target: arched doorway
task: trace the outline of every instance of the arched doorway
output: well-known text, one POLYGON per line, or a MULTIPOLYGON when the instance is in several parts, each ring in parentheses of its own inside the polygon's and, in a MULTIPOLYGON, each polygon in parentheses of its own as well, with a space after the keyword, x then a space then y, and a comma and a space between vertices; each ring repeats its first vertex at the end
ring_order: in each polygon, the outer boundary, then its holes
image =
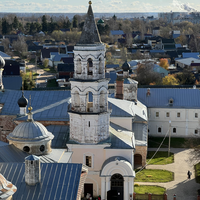
POLYGON ((123 200, 123 196, 124 184, 124 180, 122 175, 117 173, 111 176, 111 193, 110 191, 112 198, 109 199, 115 200, 113 199, 119 200, 123 200))
POLYGON ((137 168, 142 166, 142 156, 139 154, 135 154, 134 157, 134 168, 137 168))

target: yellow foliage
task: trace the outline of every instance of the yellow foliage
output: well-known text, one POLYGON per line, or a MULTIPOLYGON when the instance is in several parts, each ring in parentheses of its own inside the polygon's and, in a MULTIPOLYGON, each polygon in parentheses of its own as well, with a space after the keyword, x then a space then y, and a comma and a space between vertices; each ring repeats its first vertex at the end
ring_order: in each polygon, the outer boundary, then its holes
POLYGON ((160 66, 165 69, 167 70, 169 66, 168 60, 163 58, 161 59, 160 60, 159 66, 160 66))
POLYGON ((169 73, 169 75, 164 77, 162 80, 162 84, 165 85, 179 85, 179 81, 180 80, 176 79, 175 75, 170 75, 169 73))

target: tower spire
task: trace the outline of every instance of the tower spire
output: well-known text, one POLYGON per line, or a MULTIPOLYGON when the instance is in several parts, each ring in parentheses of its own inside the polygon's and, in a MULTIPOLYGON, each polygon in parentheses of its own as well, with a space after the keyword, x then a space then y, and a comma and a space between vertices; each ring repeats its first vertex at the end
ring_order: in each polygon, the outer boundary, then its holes
POLYGON ((96 44, 101 43, 101 42, 98 30, 95 22, 93 13, 91 4, 93 3, 90 1, 89 0, 89 4, 88 11, 86 16, 86 20, 85 20, 82 32, 80 39, 78 43, 79 45, 84 44, 84 45, 87 44, 96 44))

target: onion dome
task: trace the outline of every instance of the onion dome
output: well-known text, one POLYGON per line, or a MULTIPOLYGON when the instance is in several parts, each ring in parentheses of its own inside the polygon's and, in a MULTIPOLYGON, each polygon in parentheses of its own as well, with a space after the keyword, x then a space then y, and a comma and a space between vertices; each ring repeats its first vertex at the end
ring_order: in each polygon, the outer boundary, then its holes
POLYGON ((0 56, 0 69, 3 68, 4 68, 5 64, 5 60, 0 56))
POLYGON ((24 93, 22 91, 22 96, 18 101, 18 102, 19 107, 26 107, 28 104, 28 100, 24 97, 24 93))
POLYGON ((54 137, 54 135, 50 132, 47 130, 45 126, 38 122, 35 122, 32 117, 32 112, 31 114, 32 107, 29 107, 28 120, 19 124, 19 125, 15 127, 15 128, 7 137, 8 140, 17 141, 21 141, 21 142, 26 140, 30 141, 35 142, 42 140, 52 140, 54 137))
POLYGON ((97 23, 100 24, 104 24, 104 20, 103 19, 99 19, 97 23))
POLYGON ((125 62, 122 66, 123 71, 127 71, 130 70, 130 65, 126 60, 125 62))
POLYGON ((16 186, 14 186, 11 182, 7 181, 3 175, 1 173, 0 176, 0 192, 1 190, 0 195, 0 199, 9 199, 17 190, 16 186))

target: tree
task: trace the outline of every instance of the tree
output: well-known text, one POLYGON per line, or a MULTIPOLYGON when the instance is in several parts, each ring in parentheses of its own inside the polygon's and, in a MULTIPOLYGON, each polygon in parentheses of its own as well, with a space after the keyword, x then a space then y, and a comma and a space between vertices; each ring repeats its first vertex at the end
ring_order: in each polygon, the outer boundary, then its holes
POLYGON ((168 60, 169 59, 164 58, 160 59, 159 67, 160 66, 165 69, 167 70, 169 66, 169 64, 168 60))
POLYGON ((12 46, 14 49, 14 50, 18 52, 22 55, 24 55, 25 52, 27 52, 28 48, 23 36, 18 36, 18 40, 13 42, 12 46))
POLYGON ((162 77, 162 84, 165 85, 179 85, 179 80, 174 76, 176 75, 173 75, 169 74, 169 75, 164 77, 163 79, 162 77))
POLYGON ((15 30, 19 28, 19 22, 17 17, 15 15, 14 20, 12 25, 15 30))
POLYGON ((47 19, 45 15, 43 15, 42 18, 42 31, 45 32, 48 30, 48 26, 47 19))
POLYGON ((10 29, 10 25, 9 24, 4 17, 2 20, 2 34, 4 34, 4 35, 9 33, 10 29))
POLYGON ((140 85, 150 85, 150 83, 160 84, 161 80, 161 75, 158 73, 153 71, 154 64, 151 62, 146 62, 141 64, 140 64, 137 69, 136 74, 137 72, 137 76, 136 79, 140 85))
POLYGON ((78 26, 78 20, 76 16, 76 14, 73 18, 72 24, 73 28, 77 28, 78 26))
POLYGON ((176 77, 179 81, 181 86, 182 85, 194 85, 196 80, 194 74, 190 71, 186 69, 182 72, 177 74, 176 73, 176 77))
POLYGON ((47 68, 49 63, 49 60, 48 59, 44 59, 43 62, 44 67, 47 68))

